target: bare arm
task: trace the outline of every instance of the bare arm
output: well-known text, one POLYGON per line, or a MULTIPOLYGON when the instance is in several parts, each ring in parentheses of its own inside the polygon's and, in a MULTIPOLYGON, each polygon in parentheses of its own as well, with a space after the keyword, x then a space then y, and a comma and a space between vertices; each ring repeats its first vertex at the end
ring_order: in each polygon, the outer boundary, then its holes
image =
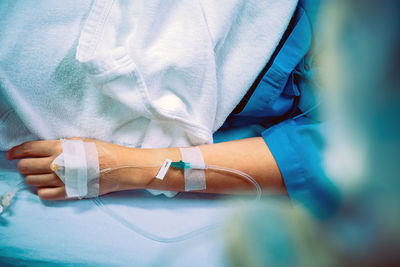
MULTIPOLYGON (((262 138, 258 137, 216 144, 200 146, 206 164, 227 167, 239 170, 253 176, 264 190, 285 194, 285 189, 279 169, 270 151, 262 138)), ((31 141, 12 148, 7 154, 8 159, 19 159, 18 168, 21 173, 26 176, 26 183, 38 187, 39 196, 44 199, 54 200, 66 198, 64 184, 50 169, 50 163, 62 152, 61 143, 57 140, 49 141, 31 141)), ((163 181, 155 178, 159 168, 125 168, 100 175, 100 195, 115 191, 144 188, 161 190, 184 191, 184 178, 183 171, 176 169, 170 169, 163 181)), ((95 140, 86 139, 85 142, 95 142, 99 155, 100 169, 111 168, 129 165, 155 165, 160 166, 166 157, 176 162, 182 159, 179 148, 143 149, 129 148, 95 140)), ((206 180, 207 188, 200 192, 215 193, 234 193, 254 190, 253 186, 248 182, 229 173, 206 170, 206 180)))

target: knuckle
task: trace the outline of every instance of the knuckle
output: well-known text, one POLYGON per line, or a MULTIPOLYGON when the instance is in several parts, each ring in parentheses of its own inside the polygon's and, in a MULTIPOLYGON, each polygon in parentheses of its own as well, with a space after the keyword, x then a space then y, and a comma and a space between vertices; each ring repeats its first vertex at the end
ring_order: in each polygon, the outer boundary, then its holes
POLYGON ((64 184, 61 179, 59 179, 56 175, 54 185, 57 186, 64 186, 64 184))
POLYGON ((38 192, 38 195, 40 198, 45 200, 48 199, 48 195, 47 197, 46 192, 44 189, 38 189, 37 194, 38 192))
POLYGON ((25 183, 29 185, 33 185, 32 186, 36 183, 34 183, 35 180, 33 176, 29 175, 28 174, 25 178, 25 183))
POLYGON ((48 147, 48 153, 53 159, 58 156, 58 155, 62 153, 62 144, 60 140, 52 140, 50 141, 44 141, 42 142, 47 142, 46 144, 48 147))
POLYGON ((54 150, 55 148, 56 154, 60 154, 62 151, 62 143, 58 140, 57 139, 53 146, 54 150))
POLYGON ((22 159, 18 161, 17 166, 18 169, 20 173, 27 173, 29 169, 28 166, 28 160, 24 159, 22 159))
POLYGON ((48 175, 46 178, 48 185, 53 186, 58 186, 60 185, 59 180, 56 176, 52 175, 48 175))
POLYGON ((21 154, 26 154, 30 152, 31 151, 33 146, 32 143, 33 142, 26 142, 22 144, 20 148, 20 151, 23 153, 21 154))

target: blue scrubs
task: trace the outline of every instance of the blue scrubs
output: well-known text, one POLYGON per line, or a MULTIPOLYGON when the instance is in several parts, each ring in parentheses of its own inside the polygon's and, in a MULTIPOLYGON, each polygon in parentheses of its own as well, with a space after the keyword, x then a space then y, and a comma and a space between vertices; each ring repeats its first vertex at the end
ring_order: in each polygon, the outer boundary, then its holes
POLYGON ((326 176, 322 167, 322 157, 324 146, 324 139, 322 133, 325 124, 318 119, 318 112, 319 98, 317 92, 322 91, 314 84, 311 48, 314 41, 311 20, 305 8, 304 2, 300 1, 295 13, 277 49, 268 63, 246 95, 214 136, 214 141, 218 142, 259 136, 263 137, 274 157, 280 170, 289 195, 292 201, 302 203, 312 210, 317 216, 324 217, 328 216, 334 212, 338 205, 338 194, 336 189, 326 176))

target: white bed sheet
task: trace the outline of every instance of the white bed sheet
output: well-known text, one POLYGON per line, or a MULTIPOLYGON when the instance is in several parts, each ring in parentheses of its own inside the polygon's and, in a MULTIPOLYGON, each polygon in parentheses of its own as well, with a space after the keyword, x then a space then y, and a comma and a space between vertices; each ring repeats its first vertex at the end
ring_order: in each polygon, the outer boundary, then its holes
MULTIPOLYGON (((42 266, 69 265, 107 266, 112 265, 129 266, 229 266, 225 253, 224 235, 221 227, 206 232, 185 241, 174 243, 161 243, 150 240, 128 229, 102 210, 91 200, 69 201, 43 201, 31 190, 19 191, 16 201, 9 207, 9 212, 0 218, 0 266, 16 265, 42 266)), ((183 234, 203 226, 222 221, 228 217, 231 211, 227 202, 220 198, 212 195, 186 194, 170 199, 163 196, 153 196, 142 190, 113 193, 102 198, 105 204, 118 214, 143 229, 161 236, 170 237, 183 234)), ((6 161, 4 153, 0 153, 0 194, 4 193, 23 179, 17 172, 16 162, 6 161)))

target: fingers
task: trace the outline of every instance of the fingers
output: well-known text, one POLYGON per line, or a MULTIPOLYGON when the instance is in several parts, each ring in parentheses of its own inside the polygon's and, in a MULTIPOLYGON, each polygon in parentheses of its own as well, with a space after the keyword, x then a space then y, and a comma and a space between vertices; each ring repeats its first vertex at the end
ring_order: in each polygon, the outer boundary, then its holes
POLYGON ((25 182, 29 185, 38 187, 37 191, 40 198, 44 200, 62 200, 66 199, 65 185, 58 177, 58 176, 53 173, 48 173, 50 174, 28 175, 27 174, 25 182))
POLYGON ((38 194, 41 199, 46 200, 62 200, 66 199, 66 194, 64 185, 59 187, 51 188, 45 187, 47 188, 38 188, 38 194))
POLYGON ((27 157, 45 157, 53 155, 57 153, 61 153, 61 144, 59 140, 51 140, 47 141, 32 141, 26 142, 12 148, 8 151, 6 155, 7 159, 11 160, 16 159, 27 157))
MULTIPOLYGON (((51 170, 50 165, 54 158, 62 152, 62 145, 60 140, 50 140, 48 141, 29 141, 12 148, 7 152, 6 156, 8 160, 20 159, 18 163, 18 169, 20 173, 26 175, 26 184, 33 186, 38 187, 38 194, 41 199, 46 200, 62 200, 66 199, 65 185, 53 171, 51 170)), ((73 139, 82 139, 80 138, 70 138, 73 139)), ((91 141, 97 141, 95 140, 87 139, 91 141)))
POLYGON ((34 175, 36 174, 31 175, 27 175, 25 178, 25 182, 29 185, 39 187, 57 187, 64 186, 64 184, 58 177, 58 176, 53 173, 48 173, 50 174, 40 174, 34 175))
POLYGON ((51 162, 53 161, 53 157, 48 157, 44 158, 26 158, 19 160, 17 166, 20 173, 25 175, 30 174, 40 174, 53 173, 53 172, 50 167, 51 162))
MULTIPOLYGON (((50 165, 54 158, 62 152, 62 145, 60 140, 50 140, 46 141, 29 141, 14 147, 9 150, 6 155, 7 159, 10 160, 20 159, 18 163, 18 169, 20 173, 26 176, 26 184, 37 187, 39 197, 44 200, 62 200, 66 199, 65 185, 51 169, 50 165)), ((71 138, 72 139, 81 139, 85 141, 100 142, 93 139, 71 138)))
POLYGON ((29 185, 38 187, 38 194, 41 199, 46 200, 62 200, 66 198, 65 188, 64 184, 52 170, 51 171, 50 165, 54 158, 55 157, 45 157, 43 158, 26 158, 20 159, 17 166, 20 173, 26 175, 25 182, 29 185))

